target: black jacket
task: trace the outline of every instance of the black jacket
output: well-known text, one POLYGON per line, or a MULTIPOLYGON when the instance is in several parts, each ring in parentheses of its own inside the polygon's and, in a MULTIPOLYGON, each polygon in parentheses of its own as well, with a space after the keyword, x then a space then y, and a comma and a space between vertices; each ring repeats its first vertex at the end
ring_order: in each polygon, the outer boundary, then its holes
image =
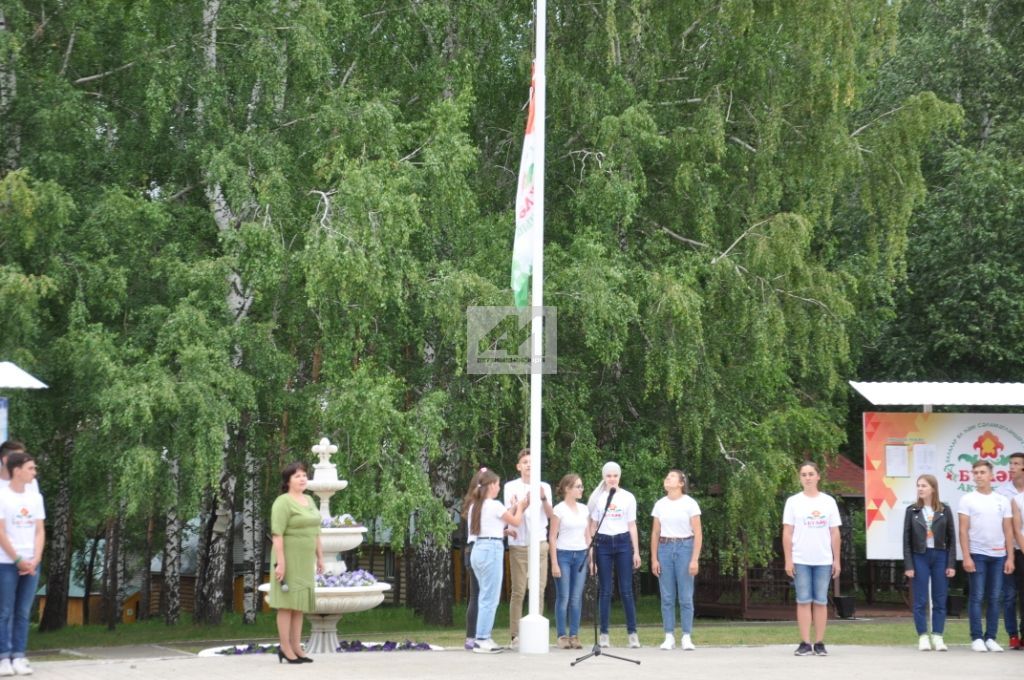
MULTIPOLYGON (((913 570, 914 566, 912 557, 913 553, 924 554, 927 548, 927 527, 922 509, 913 504, 907 507, 904 526, 903 539, 904 564, 906 570, 913 570)), ((935 549, 947 551, 947 569, 955 568, 956 552, 955 534, 956 530, 953 512, 948 505, 942 504, 942 509, 934 514, 932 524, 935 549)))

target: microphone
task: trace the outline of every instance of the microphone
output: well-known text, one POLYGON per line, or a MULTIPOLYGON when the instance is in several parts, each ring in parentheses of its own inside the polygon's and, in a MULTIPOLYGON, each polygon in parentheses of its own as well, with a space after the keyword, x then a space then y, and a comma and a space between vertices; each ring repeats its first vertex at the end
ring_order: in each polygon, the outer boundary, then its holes
POLYGON ((604 511, 606 513, 610 507, 611 501, 617 490, 617 487, 613 487, 609 489, 609 490, 604 511))

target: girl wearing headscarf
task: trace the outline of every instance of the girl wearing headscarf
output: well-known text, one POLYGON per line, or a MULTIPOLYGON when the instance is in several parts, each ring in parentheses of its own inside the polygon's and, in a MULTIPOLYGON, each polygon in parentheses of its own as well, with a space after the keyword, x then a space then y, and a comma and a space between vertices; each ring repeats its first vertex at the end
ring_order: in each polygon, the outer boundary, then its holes
POLYGON ((592 569, 596 568, 599 584, 600 647, 609 647, 608 630, 612 589, 613 572, 617 575, 619 592, 625 610, 629 647, 634 648, 640 647, 637 631, 632 575, 634 570, 639 568, 641 563, 636 523, 637 505, 635 497, 628 491, 620 487, 621 468, 617 463, 610 461, 602 467, 602 481, 589 497, 590 533, 597 534, 594 541, 595 558, 592 562, 592 569))

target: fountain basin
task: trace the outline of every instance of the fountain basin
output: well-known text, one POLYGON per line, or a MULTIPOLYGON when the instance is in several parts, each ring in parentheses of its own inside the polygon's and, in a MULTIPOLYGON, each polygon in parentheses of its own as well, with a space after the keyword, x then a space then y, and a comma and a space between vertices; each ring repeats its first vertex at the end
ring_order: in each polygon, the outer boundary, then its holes
POLYGON ((324 555, 330 555, 351 550, 360 545, 363 540, 363 536, 367 531, 367 527, 342 527, 340 528, 325 528, 321 529, 320 538, 322 548, 324 555))
MULTIPOLYGON (((315 612, 307 615, 311 622, 311 633, 305 645, 306 651, 311 654, 328 653, 335 653, 338 647, 337 625, 342 615, 371 609, 383 603, 385 593, 391 589, 391 585, 387 583, 377 583, 373 585, 349 587, 315 587, 315 612)), ((270 587, 268 583, 258 587, 261 592, 268 594, 270 587)))

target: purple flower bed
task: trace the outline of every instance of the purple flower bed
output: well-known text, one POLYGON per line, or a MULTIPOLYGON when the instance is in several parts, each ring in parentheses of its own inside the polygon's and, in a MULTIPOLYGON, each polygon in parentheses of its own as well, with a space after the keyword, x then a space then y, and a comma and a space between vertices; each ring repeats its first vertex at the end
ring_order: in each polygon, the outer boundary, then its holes
MULTIPOLYGON (((338 652, 360 652, 365 651, 369 652, 390 651, 427 651, 431 649, 428 643, 406 640, 401 642, 393 641, 387 641, 383 643, 372 643, 368 644, 358 640, 341 640, 336 650, 338 652)), ((279 644, 266 644, 250 643, 246 645, 237 645, 218 651, 219 655, 233 656, 255 654, 277 654, 279 644)))
POLYGON ((376 578, 372 573, 358 568, 357 570, 337 575, 327 573, 316 575, 316 587, 352 587, 372 585, 378 583, 376 578))
POLYGON ((362 527, 363 525, 354 519, 352 515, 348 514, 344 514, 330 518, 322 519, 321 524, 321 528, 349 528, 362 527))

